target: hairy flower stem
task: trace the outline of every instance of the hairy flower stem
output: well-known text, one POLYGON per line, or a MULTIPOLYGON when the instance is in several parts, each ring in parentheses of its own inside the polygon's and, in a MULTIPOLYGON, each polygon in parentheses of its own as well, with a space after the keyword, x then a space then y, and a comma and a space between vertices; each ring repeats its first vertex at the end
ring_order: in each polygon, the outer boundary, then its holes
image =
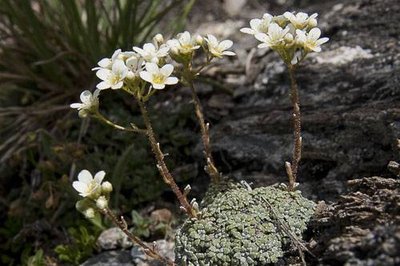
POLYGON ((144 253, 150 257, 154 259, 158 260, 167 265, 174 266, 175 264, 174 262, 158 253, 158 252, 155 247, 152 247, 145 243, 139 238, 133 234, 128 230, 128 227, 125 220, 121 215, 120 219, 118 219, 116 215, 108 208, 106 208, 101 210, 102 213, 108 218, 125 233, 132 243, 139 245, 143 250, 144 253))
POLYGON ((288 64, 288 68, 291 84, 290 97, 293 108, 292 114, 293 124, 293 129, 294 145, 292 159, 291 163, 286 162, 286 168, 289 179, 289 185, 288 187, 289 191, 293 191, 295 187, 295 183, 297 178, 298 168, 299 162, 301 158, 302 141, 301 132, 301 118, 299 98, 298 89, 297 83, 295 77, 295 66, 291 64, 288 64))
POLYGON ((180 190, 175 181, 166 164, 164 160, 164 155, 160 148, 158 141, 156 139, 146 107, 142 101, 138 100, 138 102, 142 115, 147 131, 147 136, 156 159, 157 163, 157 167, 165 183, 170 186, 170 187, 180 202, 181 206, 188 215, 193 218, 197 218, 197 213, 195 209, 190 205, 186 197, 180 190))
POLYGON ((116 129, 124 131, 133 132, 142 134, 146 134, 146 130, 140 129, 135 125, 131 123, 131 127, 133 128, 127 128, 119 125, 109 120, 101 114, 98 111, 95 115, 94 113, 94 117, 98 119, 105 124, 110 126, 116 129))
POLYGON ((202 140, 204 148, 204 154, 205 152, 207 166, 205 167, 206 171, 210 176, 213 183, 218 183, 221 178, 220 174, 214 163, 210 142, 209 129, 209 124, 206 124, 205 121, 200 100, 198 96, 194 87, 193 82, 189 82, 189 87, 190 87, 193 100, 195 108, 195 112, 201 129, 202 140))

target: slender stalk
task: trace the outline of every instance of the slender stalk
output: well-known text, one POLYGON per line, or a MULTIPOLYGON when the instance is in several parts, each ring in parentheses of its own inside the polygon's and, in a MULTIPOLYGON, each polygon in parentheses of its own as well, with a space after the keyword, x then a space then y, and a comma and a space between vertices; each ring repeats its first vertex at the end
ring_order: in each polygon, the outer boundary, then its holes
POLYGON ((142 115, 147 131, 147 135, 153 152, 155 156, 157 163, 157 167, 165 183, 170 186, 170 187, 178 199, 181 205, 181 207, 190 217, 195 218, 197 217, 197 213, 195 209, 190 205, 185 195, 181 192, 167 166, 164 160, 164 155, 160 148, 159 142, 157 140, 151 124, 150 118, 149 118, 147 110, 143 102, 138 99, 138 102, 142 115))
POLYGON ((286 168, 289 179, 289 189, 290 191, 294 190, 295 182, 297 178, 298 168, 299 162, 301 158, 302 141, 301 132, 301 118, 299 98, 298 88, 295 76, 295 66, 289 64, 288 67, 291 84, 290 97, 293 108, 292 114, 293 124, 293 131, 294 145, 292 159, 291 163, 286 162, 286 168))
POLYGON ((220 174, 214 163, 212 155, 212 151, 210 143, 209 130, 209 123, 206 124, 205 121, 200 100, 197 94, 192 81, 188 83, 191 90, 192 97, 194 104, 195 108, 195 112, 201 129, 202 140, 204 148, 204 152, 206 157, 207 164, 205 168, 206 172, 210 175, 213 183, 218 183, 221 178, 220 174))
POLYGON ((131 124, 131 128, 127 128, 119 125, 109 120, 101 114, 98 112, 93 116, 98 119, 105 124, 110 126, 116 129, 124 131, 133 132, 143 134, 147 134, 147 131, 143 129, 139 129, 137 126, 132 123, 131 124))
POLYGON ((106 208, 101 210, 102 213, 107 217, 126 234, 130 241, 138 245, 142 248, 144 253, 150 257, 160 261, 166 264, 167 265, 174 266, 175 264, 173 261, 163 256, 159 253, 158 252, 155 247, 152 247, 145 243, 139 238, 129 231, 125 220, 122 215, 119 219, 118 219, 116 215, 108 208, 106 208))

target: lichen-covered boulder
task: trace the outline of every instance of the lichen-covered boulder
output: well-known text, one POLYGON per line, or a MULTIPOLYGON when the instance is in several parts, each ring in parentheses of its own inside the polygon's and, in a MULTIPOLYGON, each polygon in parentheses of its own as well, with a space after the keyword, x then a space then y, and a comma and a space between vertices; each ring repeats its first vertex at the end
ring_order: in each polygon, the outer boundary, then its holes
POLYGON ((289 192, 282 186, 273 186, 250 189, 238 184, 228 183, 218 187, 211 188, 202 202, 202 216, 198 219, 188 219, 178 231, 176 235, 176 262, 180 265, 198 266, 207 265, 263 265, 276 262, 283 254, 283 245, 290 241, 289 235, 281 230, 283 223, 290 227, 291 232, 300 237, 313 213, 315 204, 301 195, 300 191, 289 192))

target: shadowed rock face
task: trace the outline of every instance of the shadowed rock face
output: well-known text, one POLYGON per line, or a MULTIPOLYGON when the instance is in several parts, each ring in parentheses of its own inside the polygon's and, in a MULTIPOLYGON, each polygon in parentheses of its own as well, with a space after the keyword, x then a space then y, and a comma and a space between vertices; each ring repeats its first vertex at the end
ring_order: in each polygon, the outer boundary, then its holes
MULTIPOLYGON (((344 184, 347 179, 361 176, 365 174, 386 174, 386 164, 396 156, 393 148, 396 139, 400 134, 400 4, 397 0, 355 0, 318 4, 309 9, 320 13, 319 22, 324 36, 330 37, 330 41, 323 47, 322 53, 309 55, 297 72, 300 93, 303 127, 303 153, 299 178, 301 185, 300 189, 316 198, 331 199, 344 190, 344 184)), ((284 65, 273 52, 269 52, 258 61, 254 60, 249 75, 256 77, 246 85, 235 89, 234 107, 230 109, 230 113, 212 128, 214 150, 225 173, 230 171, 238 177, 264 184, 285 181, 284 161, 290 160, 292 147, 291 112, 288 75, 284 65), (254 74, 258 66, 265 66, 258 75, 254 74)))

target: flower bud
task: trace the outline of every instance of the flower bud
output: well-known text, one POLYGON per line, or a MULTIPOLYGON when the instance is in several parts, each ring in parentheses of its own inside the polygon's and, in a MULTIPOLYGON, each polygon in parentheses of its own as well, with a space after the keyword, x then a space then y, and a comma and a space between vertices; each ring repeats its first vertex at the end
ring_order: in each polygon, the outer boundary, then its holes
POLYGON ((195 39, 196 43, 196 44, 201 45, 203 44, 204 40, 204 39, 201 35, 197 35, 195 39))
POLYGON ((90 208, 86 209, 83 213, 87 219, 93 219, 95 216, 95 210, 93 208, 90 208))
POLYGON ((107 208, 108 205, 108 201, 105 196, 100 196, 96 201, 96 205, 99 209, 103 209, 107 208))
POLYGON ((164 39, 162 34, 159 33, 157 34, 153 37, 153 41, 158 44, 160 44, 164 43, 164 39))
POLYGON ((101 188, 103 193, 108 193, 112 192, 113 188, 111 183, 107 181, 106 181, 102 183, 101 188))
POLYGON ((317 26, 317 20, 314 18, 310 18, 308 22, 308 26, 311 28, 313 28, 317 26))
POLYGON ((290 43, 293 42, 294 39, 292 34, 291 33, 287 33, 284 37, 284 39, 286 43, 290 43))

